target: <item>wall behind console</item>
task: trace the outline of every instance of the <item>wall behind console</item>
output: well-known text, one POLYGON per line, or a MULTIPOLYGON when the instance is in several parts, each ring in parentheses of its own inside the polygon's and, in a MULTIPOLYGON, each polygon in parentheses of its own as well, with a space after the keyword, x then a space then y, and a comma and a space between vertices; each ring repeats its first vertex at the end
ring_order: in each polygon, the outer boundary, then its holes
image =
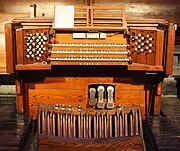
MULTIPOLYGON (((93 5, 104 5, 108 6, 113 5, 123 5, 126 7, 127 19, 132 19, 153 18, 158 18, 162 19, 162 18, 176 23, 180 23, 180 1, 178 0, 150 0, 152 1, 146 0, 120 0, 122 1, 116 0, 92 0, 93 5)), ((30 14, 30 4, 35 3, 37 6, 37 16, 42 16, 42 14, 45 14, 45 17, 53 17, 54 13, 54 5, 86 5, 86 0, 33 0, 28 0, 30 1, 22 0, 18 0, 14 1, 10 0, 1 0, 0 3, 0 30, 1 34, 4 30, 3 29, 3 23, 12 19, 13 18, 18 17, 29 16, 30 14)))

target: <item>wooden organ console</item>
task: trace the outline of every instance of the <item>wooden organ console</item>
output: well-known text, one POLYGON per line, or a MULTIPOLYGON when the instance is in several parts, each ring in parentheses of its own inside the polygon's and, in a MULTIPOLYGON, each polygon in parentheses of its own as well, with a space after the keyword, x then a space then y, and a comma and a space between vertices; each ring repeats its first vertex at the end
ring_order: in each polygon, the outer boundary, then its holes
POLYGON ((5 25, 6 37, 6 52, 8 60, 7 71, 11 74, 15 74, 16 78, 16 108, 18 113, 23 113, 31 116, 34 121, 38 121, 39 150, 46 150, 60 147, 66 150, 92 149, 97 150, 143 150, 143 136, 141 119, 145 120, 149 114, 159 114, 161 101, 162 89, 162 82, 164 78, 172 73, 175 33, 175 25, 164 20, 156 20, 126 21, 125 8, 121 6, 104 7, 96 6, 75 6, 74 28, 57 28, 53 27, 53 20, 44 18, 16 18, 12 22, 5 25))

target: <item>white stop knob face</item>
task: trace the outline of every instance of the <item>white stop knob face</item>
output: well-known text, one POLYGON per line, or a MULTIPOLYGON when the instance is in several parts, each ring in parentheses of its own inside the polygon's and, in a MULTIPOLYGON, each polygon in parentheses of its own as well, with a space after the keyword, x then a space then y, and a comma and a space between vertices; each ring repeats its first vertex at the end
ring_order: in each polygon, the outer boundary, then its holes
POLYGON ((100 90, 104 91, 104 87, 103 86, 99 86, 97 90, 100 91, 100 90))
POLYGON ((108 86, 107 89, 107 91, 112 91, 113 93, 114 89, 112 86, 108 86))

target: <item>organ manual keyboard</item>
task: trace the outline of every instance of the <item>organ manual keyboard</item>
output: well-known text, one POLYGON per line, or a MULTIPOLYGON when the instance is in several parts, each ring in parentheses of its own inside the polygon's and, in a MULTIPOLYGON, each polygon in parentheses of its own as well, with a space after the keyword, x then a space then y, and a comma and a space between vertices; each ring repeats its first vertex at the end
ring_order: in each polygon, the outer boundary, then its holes
POLYGON ((162 89, 162 82, 164 78, 172 73, 175 32, 175 25, 164 20, 152 20, 126 21, 125 8, 121 6, 75 6, 74 19, 74 28, 60 28, 54 27, 53 19, 41 18, 17 18, 5 25, 6 37, 7 63, 7 71, 11 74, 15 74, 16 80, 16 105, 17 113, 23 113, 31 116, 35 123, 38 121, 39 150, 63 148, 65 150, 72 149, 76 150, 83 149, 105 150, 110 149, 116 150, 123 149, 134 149, 143 150, 143 139, 141 119, 146 120, 147 115, 159 114, 161 101, 162 89))

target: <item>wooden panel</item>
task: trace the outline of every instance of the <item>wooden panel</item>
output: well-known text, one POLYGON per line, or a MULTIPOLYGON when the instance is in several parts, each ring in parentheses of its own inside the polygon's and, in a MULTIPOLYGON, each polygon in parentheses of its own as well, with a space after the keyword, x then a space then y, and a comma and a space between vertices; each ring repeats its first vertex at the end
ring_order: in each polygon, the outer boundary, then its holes
POLYGON ((13 35, 12 28, 13 28, 11 23, 7 23, 6 25, 5 23, 5 32, 6 38, 5 36, 6 44, 6 60, 7 68, 7 72, 12 74, 13 72, 14 74, 14 58, 13 53, 14 55, 13 50, 13 37, 12 33, 13 35))
POLYGON ((18 64, 23 64, 24 53, 23 52, 23 45, 24 47, 23 43, 23 39, 22 30, 17 30, 16 33, 16 43, 18 44, 16 49, 17 63, 18 64))
POLYGON ((40 140, 38 149, 42 151, 49 151, 47 150, 55 151, 61 148, 62 151, 73 151, 84 150, 91 151, 93 148, 93 151, 107 151, 111 150, 116 151, 122 150, 120 151, 143 151, 143 144, 141 136, 133 137, 119 138, 107 139, 109 138, 103 139, 94 139, 92 140, 88 139, 84 139, 82 144, 80 140, 79 141, 71 139, 55 139, 54 137, 52 138, 45 136, 41 136, 39 140, 40 140))
POLYGON ((163 57, 164 53, 163 54, 164 40, 164 31, 159 31, 161 30, 157 31, 157 33, 156 40, 157 38, 156 43, 156 50, 155 55, 156 53, 155 58, 155 66, 162 66, 163 57))
POLYGON ((14 66, 16 63, 16 43, 15 38, 16 40, 15 36, 16 38, 15 34, 15 30, 21 27, 22 26, 18 23, 20 22, 15 23, 9 22, 5 24, 5 35, 6 51, 6 63, 7 73, 9 74, 13 74, 14 72, 14 66))
POLYGON ((24 113, 24 105, 23 96, 24 98, 23 93, 22 80, 20 80, 16 79, 15 83, 16 81, 16 107, 17 113, 24 113))
POLYGON ((170 25, 169 23, 168 36, 168 40, 167 49, 166 64, 166 75, 171 75, 172 73, 172 68, 173 70, 172 65, 173 67, 174 54, 175 38, 175 27, 173 23, 171 23, 170 25))
POLYGON ((23 96, 21 95, 16 95, 16 110, 18 114, 20 114, 24 113, 23 102, 23 96))
POLYGON ((3 74, 7 73, 6 68, 6 60, 5 45, 5 34, 0 34, 0 74, 3 74))
POLYGON ((50 70, 51 69, 51 65, 47 64, 28 64, 24 65, 20 64, 22 65, 19 64, 17 65, 16 65, 15 69, 18 70, 50 70))
MULTIPOLYGON (((79 106, 79 105, 85 108, 87 107, 88 99, 88 84, 95 83, 114 83, 116 91, 115 96, 115 106, 119 105, 117 104, 124 105, 140 105, 142 108, 142 115, 146 114, 145 113, 145 99, 146 95, 145 94, 144 85, 142 82, 140 83, 135 82, 133 79, 129 78, 130 79, 124 78, 106 78, 102 77, 96 78, 63 78, 65 77, 59 78, 55 78, 47 77, 49 78, 45 78, 44 82, 35 83, 31 83, 29 87, 28 96, 29 94, 29 108, 30 114, 35 120, 37 117, 38 104, 63 104, 68 105, 79 106)), ((149 98, 149 94, 148 92, 148 96, 149 98)))
POLYGON ((157 88, 154 102, 154 114, 160 115, 158 114, 160 114, 161 104, 162 96, 161 98, 162 92, 162 81, 161 81, 157 84, 157 88))
POLYGON ((163 66, 158 66, 144 65, 136 63, 133 63, 128 66, 128 70, 134 70, 141 71, 139 70, 150 71, 164 71, 163 66))
POLYGON ((141 83, 137 83, 130 78, 111 78, 105 77, 93 78, 79 78, 71 77, 67 78, 63 77, 56 78, 58 77, 46 77, 43 82, 39 82, 34 84, 34 88, 37 89, 72 89, 72 88, 76 89, 80 89, 83 87, 87 87, 88 84, 95 83, 113 83, 117 84, 116 87, 117 89, 124 90, 134 90, 135 88, 139 90, 144 90, 144 85, 141 83))
MULTIPOLYGON (((80 89, 82 90, 70 90, 56 89, 50 90, 52 89, 44 89, 34 90, 30 89, 29 92, 30 102, 32 102, 32 104, 36 104, 40 103, 45 104, 56 104, 56 103, 68 105, 71 104, 76 106, 80 105, 85 107, 88 99, 87 97, 88 95, 88 89, 86 90, 80 89)), ((123 105, 130 105, 134 104, 135 105, 144 104, 145 96, 145 92, 143 91, 138 90, 134 91, 124 90, 125 91, 118 90, 115 95, 116 95, 115 102, 116 105, 120 104, 123 105)))

